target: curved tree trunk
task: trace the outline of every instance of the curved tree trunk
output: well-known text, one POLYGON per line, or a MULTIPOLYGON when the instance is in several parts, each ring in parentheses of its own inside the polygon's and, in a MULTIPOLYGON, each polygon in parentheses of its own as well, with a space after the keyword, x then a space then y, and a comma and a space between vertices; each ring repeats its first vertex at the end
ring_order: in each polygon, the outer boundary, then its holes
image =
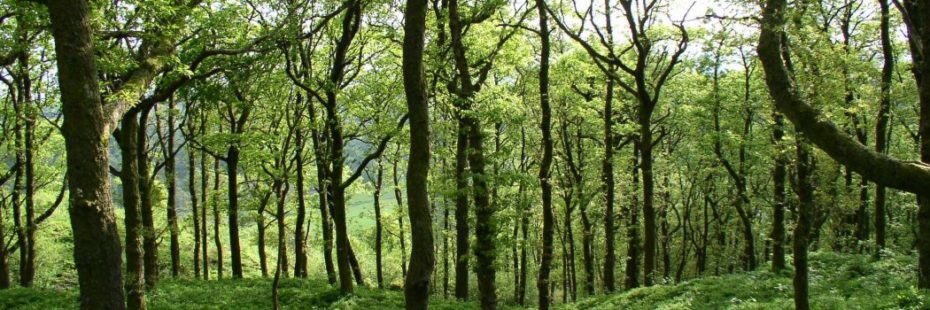
MULTIPOLYGON (((917 163, 897 160, 870 149, 845 134, 829 121, 821 117, 820 113, 802 98, 792 80, 783 51, 786 46, 784 29, 787 0, 767 0, 763 12, 762 26, 757 50, 765 71, 766 82, 776 107, 787 116, 801 133, 838 162, 868 179, 885 186, 900 189, 918 194, 918 286, 922 288, 930 288, 930 242, 923 242, 930 239, 930 199, 922 198, 930 194, 930 168, 925 164, 930 162, 930 139, 922 139, 921 144, 922 163, 917 163)), ((921 136, 930 136, 930 79, 921 77, 930 70, 930 63, 921 60, 924 55, 920 52, 930 49, 930 26, 925 18, 930 15, 930 3, 926 0, 910 0, 903 2, 902 8, 908 17, 911 49, 916 65, 913 70, 917 84, 921 107, 919 132, 921 136)))

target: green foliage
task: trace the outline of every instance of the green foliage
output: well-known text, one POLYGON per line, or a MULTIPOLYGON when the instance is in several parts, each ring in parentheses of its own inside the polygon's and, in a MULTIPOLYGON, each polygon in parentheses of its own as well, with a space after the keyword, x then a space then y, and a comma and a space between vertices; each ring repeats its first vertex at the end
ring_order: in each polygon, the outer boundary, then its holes
MULTIPOLYGON (((811 255, 811 304, 818 309, 926 309, 930 304, 930 293, 917 290, 913 285, 914 279, 912 267, 915 258, 904 255, 891 255, 878 262, 865 255, 847 255, 819 252, 811 255)), ((604 295, 586 299, 576 303, 558 305, 558 309, 572 310, 577 309, 789 309, 793 307, 790 270, 777 274, 765 270, 720 276, 709 276, 676 284, 641 288, 613 295, 604 295)), ((164 280, 147 296, 150 309, 268 309, 271 305, 270 288, 272 280, 259 278, 203 281, 182 278, 164 280)), ((354 295, 344 296, 322 279, 283 279, 280 285, 280 300, 283 309, 403 309, 403 296, 400 291, 374 289, 361 287, 354 295)), ((0 309, 77 309, 77 295, 73 289, 36 289, 15 288, 0 291, 0 309)), ((435 297, 431 299, 431 309, 479 309, 475 302, 462 302, 435 297)), ((505 309, 518 307, 509 304, 505 309)))
MULTIPOLYGON (((912 269, 915 262, 913 257, 905 255, 892 255, 877 261, 866 255, 847 255, 824 252, 819 252, 811 254, 811 305, 817 309, 926 309, 930 304, 930 293, 917 290, 914 286, 915 278, 912 269)), ((565 309, 793 309, 791 270, 776 275, 766 268, 751 272, 719 276, 708 276, 676 284, 635 289, 621 294, 596 297, 561 307, 565 309)))

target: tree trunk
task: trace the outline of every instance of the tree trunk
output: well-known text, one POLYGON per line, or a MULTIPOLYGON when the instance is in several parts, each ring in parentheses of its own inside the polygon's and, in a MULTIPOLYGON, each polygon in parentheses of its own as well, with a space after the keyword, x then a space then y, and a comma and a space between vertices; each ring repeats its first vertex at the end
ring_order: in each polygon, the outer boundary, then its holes
MULTIPOLYGON (((201 150, 201 159, 200 163, 201 177, 201 222, 202 226, 200 226, 202 242, 202 249, 201 247, 203 266, 203 279, 208 281, 210 273, 208 250, 209 245, 207 212, 208 208, 207 203, 210 194, 208 191, 208 182, 209 184, 207 165, 207 153, 205 150, 201 150)), ((201 109, 201 121, 200 134, 202 138, 206 136, 206 124, 207 122, 206 109, 201 109)))
POLYGON ((271 192, 267 192, 262 196, 257 213, 257 231, 258 229, 257 243, 259 258, 259 263, 262 276, 264 278, 268 277, 268 271, 266 247, 266 222, 264 216, 267 205, 270 198, 271 192))
POLYGON ((575 245, 573 228, 572 224, 573 220, 572 215, 574 207, 571 193, 564 198, 565 204, 565 211, 563 225, 563 257, 565 261, 564 269, 566 270, 566 278, 567 284, 565 289, 571 297, 572 302, 577 299, 577 286, 575 245))
POLYGON ((443 277, 443 297, 448 299, 449 287, 449 276, 450 272, 449 263, 449 238, 446 234, 449 232, 450 228, 449 221, 450 217, 448 205, 447 201, 444 198, 443 219, 443 232, 442 236, 443 242, 443 270, 444 268, 443 277))
MULTIPOLYGON (((346 295, 354 292, 353 277, 350 260, 351 252, 351 246, 348 236, 345 211, 345 188, 343 184, 344 140, 341 123, 337 106, 337 91, 330 86, 325 93, 326 126, 329 132, 329 158, 330 164, 329 177, 332 194, 332 217, 335 225, 338 274, 341 292, 346 295)), ((361 21, 362 6, 360 1, 351 1, 342 20, 342 31, 335 48, 329 80, 332 85, 338 85, 342 83, 347 59, 348 50, 359 28, 361 21)))
POLYGON ((793 238, 793 252, 795 272, 793 280, 795 308, 801 310, 810 309, 808 297, 809 293, 808 282, 808 256, 809 236, 812 222, 814 203, 812 177, 812 168, 809 148, 804 141, 798 141, 797 146, 798 166, 797 164, 798 184, 798 197, 799 201, 798 210, 798 217, 793 238))
MULTIPOLYGON (((895 62, 894 52, 891 40, 890 25, 890 10, 888 0, 879 0, 881 14, 880 29, 883 62, 881 82, 881 96, 879 108, 879 113, 876 119, 875 151, 885 155, 888 143, 887 139, 891 104, 891 91, 895 62)), ((880 257, 881 252, 885 246, 886 212, 885 208, 886 200, 886 189, 883 185, 876 183, 875 204, 875 242, 876 246, 875 253, 875 257, 880 257)))
POLYGON ((288 273, 289 266, 288 262, 286 242, 286 227, 285 214, 286 198, 289 186, 287 183, 287 178, 283 178, 285 179, 276 181, 275 191, 276 201, 276 215, 278 239, 277 241, 278 253, 276 274, 277 273, 276 277, 288 277, 288 273))
MULTIPOLYGON (((36 239, 35 206, 36 175, 35 168, 35 120, 37 116, 35 111, 40 108, 29 106, 33 104, 32 93, 32 81, 30 75, 28 52, 20 52, 18 64, 19 75, 17 85, 20 99, 18 100, 22 110, 20 115, 24 116, 22 121, 23 131, 22 153, 24 159, 22 168, 25 176, 24 190, 25 194, 25 205, 24 234, 26 240, 20 250, 24 259, 20 265, 20 285, 24 287, 32 287, 36 271, 36 239)), ((28 40, 26 31, 21 29, 20 33, 22 37, 19 41, 26 45, 28 40)))
POLYGON ((406 309, 428 309, 428 303, 430 282, 435 263, 435 254, 428 190, 428 180, 430 160, 430 137, 428 99, 426 91, 426 83, 424 75, 423 62, 427 6, 427 0, 408 0, 405 10, 403 57, 403 68, 404 85, 410 123, 410 139, 407 175, 408 216, 410 221, 412 241, 411 261, 405 283, 405 293, 406 309))
MULTIPOLYGON (((257 220, 257 244, 260 268, 262 277, 267 279, 268 275, 267 255, 266 250, 266 230, 264 214, 265 210, 265 203, 263 202, 261 207, 258 209, 257 220)), ((277 273, 279 269, 276 269, 276 273, 277 273)))
MULTIPOLYGON (((296 165, 296 180, 298 208, 295 226, 294 240, 295 262, 294 273, 295 277, 302 278, 308 277, 307 268, 306 242, 304 238, 304 226, 306 219, 305 185, 304 174, 304 160, 303 156, 304 146, 303 133, 300 127, 296 132, 295 141, 297 148, 295 157, 296 165)), ((298 118, 298 124, 295 126, 301 126, 298 118)))
POLYGON ((165 153, 165 174, 167 186, 167 220, 170 232, 170 245, 172 273, 172 277, 176 278, 180 276, 180 250, 179 239, 180 229, 178 224, 176 204, 176 197, 177 187, 175 171, 175 151, 174 140, 175 134, 174 101, 172 97, 168 111, 167 125, 168 127, 166 143, 162 144, 168 149, 165 153))
POLYGON ((383 237, 383 232, 382 213, 380 200, 383 181, 383 167, 379 160, 376 177, 374 181, 373 204, 375 215, 375 222, 376 226, 375 239, 376 269, 376 277, 379 290, 384 287, 383 282, 383 251, 382 247, 383 237))
POLYGON ((363 276, 361 270, 360 264, 350 243, 348 248, 349 252, 349 261, 353 276, 356 282, 356 285, 360 286, 364 286, 364 281, 363 276))
POLYGON ((541 116, 540 129, 542 134, 543 154, 541 159, 538 177, 542 193, 542 210, 543 214, 542 241, 542 254, 537 283, 539 309, 544 310, 549 309, 552 301, 550 294, 550 274, 553 257, 554 227, 554 214, 552 202, 551 166, 553 159, 553 140, 551 132, 551 110, 549 98, 549 59, 550 49, 548 23, 547 25, 548 16, 545 9, 546 4, 544 0, 536 0, 536 4, 539 15, 539 29, 541 44, 539 79, 539 85, 541 116))
MULTIPOLYGON (((243 278, 241 258, 241 252, 239 235, 238 214, 238 174, 239 150, 237 146, 234 145, 229 147, 227 154, 226 161, 228 180, 228 223, 229 239, 232 273, 233 278, 243 278)), ((222 274, 222 259, 218 260, 219 265, 218 269, 220 274, 222 274)), ((237 133, 243 128, 238 128, 237 133)), ((220 253, 218 246, 218 253, 220 253)))
MULTIPOLYGON (((197 166, 196 160, 194 154, 194 149, 190 142, 188 142, 187 155, 187 160, 188 164, 187 169, 187 190, 190 194, 191 214, 194 218, 194 278, 200 278, 200 245, 201 241, 200 230, 200 215, 197 206, 197 176, 195 167, 197 166)), ((193 117, 187 121, 191 123, 188 129, 193 136, 193 117)))
MULTIPOLYGON (((214 159, 214 165, 213 169, 214 175, 213 198, 211 202, 213 207, 213 213, 214 225, 213 229, 214 237, 214 241, 216 249, 217 265, 217 278, 222 280, 224 271, 223 260, 223 250, 221 236, 220 232, 221 222, 218 199, 220 182, 220 177, 219 160, 214 159)), ((235 179, 229 179, 230 183, 234 183, 235 179)), ((233 201, 230 201, 230 205, 232 205, 233 201)), ((231 227, 229 231, 233 231, 231 227)))
POLYGON ((138 139, 140 130, 137 109, 132 109, 123 116, 119 137, 121 155, 122 159, 121 174, 123 189, 123 205, 125 217, 126 235, 126 254, 127 270, 126 279, 127 309, 146 309, 144 280, 145 282, 144 265, 144 250, 142 236, 144 228, 142 222, 140 185, 139 164, 139 154, 138 139))
POLYGON ((604 141, 605 149, 602 171, 603 187, 605 203, 604 220, 605 236, 604 281, 605 290, 610 294, 616 290, 614 273, 616 262, 614 215, 614 203, 615 197, 614 191, 615 183, 613 167, 613 157, 614 145, 612 124, 613 126, 613 111, 612 106, 614 86, 614 79, 608 79, 607 83, 606 96, 604 104, 604 141))
POLYGON ((529 223, 530 211, 528 207, 522 217, 521 227, 522 241, 520 252, 520 273, 519 296, 518 300, 520 305, 526 305, 527 278, 528 274, 528 257, 527 248, 529 245, 528 235, 530 222, 529 223))
POLYGON ((639 118, 640 132, 640 146, 642 181, 643 189, 642 189, 644 229, 644 286, 650 286, 654 283, 657 239, 656 218, 656 213, 654 207, 654 188, 652 144, 653 144, 651 124, 651 109, 641 106, 639 118))
MULTIPOLYGON (((323 240, 323 252, 324 264, 327 275, 327 279, 330 285, 336 284, 337 279, 332 256, 333 242, 333 228, 331 222, 331 216, 329 211, 331 199, 329 199, 331 192, 328 184, 328 176, 326 170, 327 165, 324 160, 325 156, 322 143, 317 130, 314 129, 312 133, 312 141, 316 156, 317 184, 317 191, 319 203, 321 229, 323 240)), ((310 121, 313 122, 315 118, 315 110, 311 105, 310 110, 310 121)))
POLYGON ((468 141, 466 133, 467 127, 461 116, 458 116, 455 175, 456 188, 455 193, 456 197, 455 201, 456 237, 455 276, 455 297, 462 300, 468 299, 469 285, 469 271, 468 267, 469 257, 469 237, 468 186, 466 171, 468 163, 467 158, 468 141))
POLYGON ((772 266, 773 272, 777 272, 786 268, 785 251, 786 234, 785 229, 785 213, 786 193, 785 189, 786 177, 786 158, 782 151, 783 146, 784 124, 782 115, 775 111, 773 114, 774 123, 773 130, 773 143, 775 150, 775 166, 773 171, 774 187, 773 185, 774 195, 772 229, 771 237, 772 241, 772 266))
MULTIPOLYGON (((930 0, 905 0, 903 6, 906 12, 907 18, 910 22, 908 26, 910 47, 914 65, 912 69, 917 85, 920 106, 919 127, 921 162, 925 164, 930 163, 930 57, 926 54, 930 47, 930 6, 930 0)), ((918 210, 917 214, 918 226, 917 242, 918 246, 918 287, 922 289, 930 289, 930 194, 924 193, 918 195, 918 210)))
POLYGON ((151 107, 140 110, 139 119, 138 137, 136 146, 138 149, 136 157, 138 161, 137 170, 138 168, 140 200, 140 207, 142 223, 143 251, 144 255, 143 260, 144 264, 145 282, 146 289, 150 289, 154 287, 158 280, 159 273, 158 266, 158 246, 154 224, 154 216, 152 196, 152 180, 149 176, 149 160, 147 144, 147 139, 148 135, 147 130, 148 117, 151 107))
POLYGON ((11 287, 9 264, 7 249, 5 240, 6 240, 3 221, 3 210, 6 204, 5 200, 0 203, 0 289, 7 289, 11 287))
MULTIPOLYGON (((638 203, 634 196, 632 203, 625 207, 624 217, 628 219, 627 226, 628 245, 627 250, 625 277, 625 286, 627 290, 639 287, 639 254, 640 256, 639 234, 638 203)), ((640 149, 640 142, 634 142, 632 169, 632 189, 637 190, 639 186, 639 172, 641 167, 639 163, 640 149)))
MULTIPOLYGON (((662 237, 661 242, 662 256, 663 272, 662 276, 663 282, 671 280, 671 272, 670 241, 671 237, 670 235, 667 209, 671 204, 670 200, 666 199, 666 206, 661 209, 659 216, 661 220, 660 229, 662 237)), ((663 195, 668 198, 668 192, 664 192, 663 195)), ((666 188, 668 188, 668 183, 666 178, 666 188)))
POLYGON ((595 292, 594 252, 594 248, 593 246, 594 240, 592 224, 589 218, 585 201, 581 201, 582 205, 580 209, 582 228, 582 254, 583 266, 585 273, 585 284, 584 289, 587 296, 593 296, 595 292))
MULTIPOLYGON (((403 217, 404 217, 402 208, 398 208, 398 224, 399 230, 398 234, 401 253, 401 264, 402 276, 406 279, 407 271, 407 257, 406 244, 403 217)), ((396 202, 399 207, 403 205, 403 197, 401 193, 397 170, 397 160, 395 160, 393 164, 393 173, 394 191, 396 202)))
MULTIPOLYGON (((24 220, 23 211, 24 205, 22 196, 25 192, 25 173, 26 151, 24 133, 25 129, 24 122, 18 118, 14 120, 14 132, 13 136, 14 140, 15 166, 13 190, 11 197, 13 209, 13 217, 14 229, 17 239, 17 246, 19 249, 19 260, 20 284, 23 285, 22 276, 24 271, 31 269, 28 265, 30 261, 28 248, 30 248, 28 243, 32 239, 27 236, 27 229, 24 220)), ((24 114, 24 105, 21 101, 19 96, 16 96, 16 101, 13 106, 15 115, 20 115, 24 114)), ((21 87, 17 88, 21 91, 21 87)))
MULTIPOLYGON (((520 270, 520 258, 518 252, 519 234, 520 220, 513 220, 513 228, 511 236, 512 243, 511 244, 511 261, 512 263, 511 268, 513 276, 513 286, 514 284, 513 298, 514 302, 519 302, 520 288, 521 277, 520 270)), ((522 185, 518 192, 523 192, 522 185)), ((520 213, 526 212, 521 209, 520 213)))

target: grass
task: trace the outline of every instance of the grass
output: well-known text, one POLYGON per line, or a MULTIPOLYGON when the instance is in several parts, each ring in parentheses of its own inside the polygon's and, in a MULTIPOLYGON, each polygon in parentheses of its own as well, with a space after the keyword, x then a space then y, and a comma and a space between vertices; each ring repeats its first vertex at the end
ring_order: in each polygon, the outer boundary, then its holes
MULTIPOLYGON (((811 306, 815 309, 930 309, 930 294, 918 291, 914 286, 916 282, 914 271, 915 261, 913 257, 901 255, 891 255, 880 261, 875 261, 865 255, 844 255, 832 253, 814 253, 811 258, 810 271, 811 306)), ((720 276, 708 276, 672 285, 665 285, 636 289, 619 294, 595 297, 560 307, 564 309, 793 309, 792 270, 776 273, 769 271, 767 267, 752 272, 720 276)))
MULTIPOLYGON (((268 309, 272 308, 270 279, 256 279, 205 281, 186 279, 177 280, 167 279, 160 283, 156 290, 147 293, 147 302, 149 309, 268 309)), ((335 288, 322 281, 312 280, 283 279, 279 288, 280 295, 279 299, 282 309, 402 309, 404 305, 402 291, 358 288, 356 294, 348 296, 343 295, 335 288)), ((68 290, 14 288, 0 291, 0 309, 77 309, 78 299, 76 291, 68 290)), ((435 299, 433 309, 477 309, 476 305, 461 302, 435 299)))
MULTIPOLYGON (((791 278, 791 270, 775 274, 761 267, 758 271, 720 276, 708 276, 676 284, 636 289, 617 294, 597 296, 574 303, 557 305, 558 309, 570 310, 581 309, 793 309, 791 278)), ((913 272, 915 260, 911 256, 891 255, 880 261, 874 261, 869 256, 816 253, 811 256, 811 304, 816 309, 930 309, 930 294, 916 290, 913 272)), ((156 289, 147 294, 149 309, 269 309, 271 305, 271 279, 202 281, 187 279, 167 279, 162 281, 156 289)), ((360 287, 354 295, 344 296, 324 281, 284 279, 280 286, 280 301, 283 309, 403 309, 403 293, 397 290, 382 290, 360 287)), ((70 289, 37 289, 15 288, 0 291, 0 309, 75 309, 77 305, 77 292, 70 289)), ((431 309, 479 309, 475 302, 461 302, 432 297, 431 309)), ((502 299, 510 295, 506 292, 498 292, 502 299)))

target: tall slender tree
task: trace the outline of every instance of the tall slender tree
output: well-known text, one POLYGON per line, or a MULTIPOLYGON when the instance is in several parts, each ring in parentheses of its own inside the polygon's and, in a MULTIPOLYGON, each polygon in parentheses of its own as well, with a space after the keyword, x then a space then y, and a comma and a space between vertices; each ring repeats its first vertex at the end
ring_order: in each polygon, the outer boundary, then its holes
POLYGON ((428 178, 430 163, 430 133, 429 112, 426 82, 424 74, 423 60, 426 22, 427 0, 408 0, 405 9, 405 16, 402 63, 404 86, 410 120, 410 141, 406 183, 408 202, 408 213, 411 229, 412 243, 410 268, 405 279, 405 300, 407 309, 427 309, 431 280, 435 263, 435 251, 432 227, 433 226, 428 193, 428 178))
POLYGON ((552 189, 550 168, 553 160, 553 140, 551 131, 551 111, 549 93, 549 57, 550 51, 548 21, 548 15, 546 11, 546 3, 542 0, 536 0, 536 4, 539 15, 539 33, 541 41, 540 67, 539 74, 539 87, 541 116, 540 129, 542 134, 543 154, 541 159, 538 177, 542 192, 542 209, 543 215, 542 238, 542 253, 537 284, 539 309, 549 309, 552 300, 550 293, 550 274, 553 257, 554 227, 554 214, 552 202, 552 189))

